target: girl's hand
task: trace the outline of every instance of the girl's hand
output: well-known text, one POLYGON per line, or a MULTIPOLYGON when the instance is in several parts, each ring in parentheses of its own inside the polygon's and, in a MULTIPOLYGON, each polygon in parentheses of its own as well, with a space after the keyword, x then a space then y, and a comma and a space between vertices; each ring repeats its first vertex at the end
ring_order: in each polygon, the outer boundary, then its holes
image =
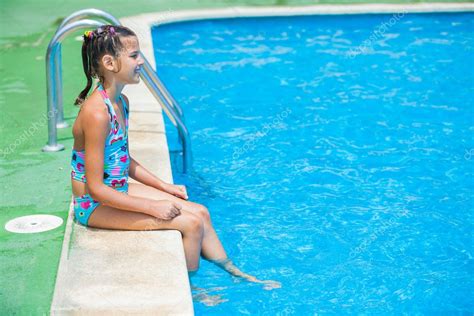
POLYGON ((178 185, 170 184, 166 183, 162 188, 162 190, 170 194, 182 199, 187 200, 188 198, 186 187, 183 185, 178 185))
POLYGON ((180 204, 167 200, 161 200, 159 201, 151 201, 150 204, 150 210, 149 215, 151 215, 157 218, 158 219, 168 221, 166 220, 171 220, 176 217, 180 215, 181 213, 182 206, 180 204))

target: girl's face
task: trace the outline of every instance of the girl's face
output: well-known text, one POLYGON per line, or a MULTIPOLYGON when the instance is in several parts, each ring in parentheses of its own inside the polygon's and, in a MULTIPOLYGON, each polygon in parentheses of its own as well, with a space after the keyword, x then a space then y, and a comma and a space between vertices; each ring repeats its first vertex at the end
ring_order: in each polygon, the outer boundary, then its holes
POLYGON ((120 38, 124 48, 116 60, 118 64, 116 69, 119 71, 116 74, 116 79, 121 82, 125 84, 134 84, 139 83, 140 79, 139 76, 139 72, 144 61, 140 53, 140 49, 137 37, 132 36, 120 38))

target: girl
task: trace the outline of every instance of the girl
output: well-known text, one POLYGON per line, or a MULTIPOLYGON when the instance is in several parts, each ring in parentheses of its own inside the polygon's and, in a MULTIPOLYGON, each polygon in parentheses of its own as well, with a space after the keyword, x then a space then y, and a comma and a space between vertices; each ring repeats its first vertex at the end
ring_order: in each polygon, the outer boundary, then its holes
POLYGON ((279 282, 259 280, 239 270, 229 259, 212 225, 208 210, 205 206, 189 201, 185 186, 166 183, 155 176, 147 170, 129 154, 128 133, 129 99, 120 93, 126 84, 138 84, 140 80, 139 74, 143 61, 140 51, 138 40, 134 32, 123 26, 105 25, 93 31, 85 31, 82 49, 83 66, 87 81, 86 87, 79 95, 75 103, 81 107, 73 127, 74 145, 72 152, 72 189, 74 197, 74 208, 76 220, 83 225, 98 228, 124 230, 149 230, 172 229, 180 231, 182 235, 187 266, 189 273, 198 270, 200 256, 216 264, 231 274, 254 282, 263 283, 267 289, 280 287, 279 282), (99 79, 96 89, 85 99, 92 85, 92 78, 99 79), (129 176, 141 184, 128 183, 129 176))

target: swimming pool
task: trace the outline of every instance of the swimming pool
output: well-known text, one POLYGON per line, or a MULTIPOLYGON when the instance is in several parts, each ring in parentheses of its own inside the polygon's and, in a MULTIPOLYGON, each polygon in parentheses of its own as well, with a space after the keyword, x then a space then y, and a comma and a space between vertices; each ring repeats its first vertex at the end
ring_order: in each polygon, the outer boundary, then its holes
MULTIPOLYGON (((187 183, 191 199, 206 204, 211 211, 214 224, 231 258, 246 271, 264 279, 275 279, 282 282, 282 289, 266 291, 258 285, 236 281, 205 261, 193 282, 213 295, 221 295, 224 302, 212 308, 195 302, 196 313, 210 315, 253 314, 366 313, 417 313, 473 311, 473 178, 474 148, 473 89, 474 13, 451 14, 404 14, 217 19, 161 25, 152 29, 157 72, 184 110, 192 138, 195 174, 186 178, 174 169, 175 182, 187 183)), ((168 125, 168 138, 172 148, 175 141, 174 129, 168 125)))

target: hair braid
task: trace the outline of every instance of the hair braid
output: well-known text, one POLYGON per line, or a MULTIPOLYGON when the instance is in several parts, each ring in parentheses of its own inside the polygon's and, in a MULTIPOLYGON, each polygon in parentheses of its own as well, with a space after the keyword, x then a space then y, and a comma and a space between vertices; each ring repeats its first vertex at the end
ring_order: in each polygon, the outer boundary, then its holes
POLYGON ((83 69, 86 76, 87 82, 86 87, 84 88, 76 99, 74 104, 76 105, 80 105, 84 102, 87 95, 91 88, 92 84, 92 79, 90 63, 90 58, 88 52, 88 46, 91 46, 87 43, 91 41, 85 38, 82 47, 82 48, 83 69))

